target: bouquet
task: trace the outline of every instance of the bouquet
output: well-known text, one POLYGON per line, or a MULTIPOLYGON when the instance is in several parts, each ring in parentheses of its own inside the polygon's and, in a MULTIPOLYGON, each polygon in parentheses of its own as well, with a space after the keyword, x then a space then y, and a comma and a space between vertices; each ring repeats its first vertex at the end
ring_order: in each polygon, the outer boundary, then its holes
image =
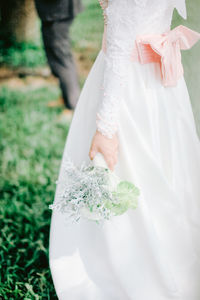
POLYGON ((139 189, 132 183, 128 181, 123 181, 112 171, 108 167, 101 153, 97 153, 92 161, 88 164, 82 163, 81 167, 76 167, 70 159, 67 159, 65 167, 65 174, 62 181, 57 181, 57 184, 62 184, 63 190, 57 201, 53 204, 49 205, 49 209, 54 209, 66 214, 71 219, 76 222, 80 220, 80 218, 86 218, 97 222, 110 219, 111 217, 120 215, 124 213, 129 209, 135 209, 138 204, 139 189))

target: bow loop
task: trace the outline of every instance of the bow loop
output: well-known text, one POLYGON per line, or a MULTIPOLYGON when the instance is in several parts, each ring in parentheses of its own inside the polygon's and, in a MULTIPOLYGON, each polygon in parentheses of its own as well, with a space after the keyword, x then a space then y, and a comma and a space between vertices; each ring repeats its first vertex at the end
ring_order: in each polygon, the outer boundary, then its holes
POLYGON ((138 54, 139 61, 143 64, 151 62, 160 62, 161 68, 161 74, 164 87, 165 86, 175 86, 178 80, 183 74, 183 68, 181 60, 181 50, 190 49, 200 38, 200 34, 182 25, 181 25, 169 31, 162 34, 152 35, 145 35, 137 38, 136 43, 138 54))

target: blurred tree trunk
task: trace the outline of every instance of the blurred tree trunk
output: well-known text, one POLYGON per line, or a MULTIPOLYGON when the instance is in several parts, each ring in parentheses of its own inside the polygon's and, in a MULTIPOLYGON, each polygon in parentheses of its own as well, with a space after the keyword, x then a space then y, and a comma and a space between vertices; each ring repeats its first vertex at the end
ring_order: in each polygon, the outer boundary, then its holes
POLYGON ((18 42, 27 42, 39 40, 39 32, 38 21, 35 9, 33 0, 1 0, 0 3, 1 18, 0 23, 0 27, 1 39, 11 40, 13 39, 18 42))

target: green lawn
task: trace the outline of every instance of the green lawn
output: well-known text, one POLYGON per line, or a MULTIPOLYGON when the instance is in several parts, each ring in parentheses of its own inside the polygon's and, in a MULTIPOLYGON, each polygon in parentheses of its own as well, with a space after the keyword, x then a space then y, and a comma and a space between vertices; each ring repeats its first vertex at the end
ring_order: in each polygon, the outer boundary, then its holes
POLYGON ((56 299, 48 266, 48 247, 49 225, 51 212, 48 208, 48 204, 52 202, 54 194, 56 180, 65 139, 68 131, 68 126, 60 124, 57 120, 59 109, 55 110, 48 109, 46 105, 47 101, 55 98, 58 94, 58 90, 54 88, 42 88, 34 91, 29 90, 21 92, 2 88, 0 95, 0 110, 1 154, 0 158, 1 170, 0 187, 1 211, 0 215, 1 233, 0 242, 1 246, 0 251, 0 266, 1 270, 0 283, 0 295, 5 299, 56 299))

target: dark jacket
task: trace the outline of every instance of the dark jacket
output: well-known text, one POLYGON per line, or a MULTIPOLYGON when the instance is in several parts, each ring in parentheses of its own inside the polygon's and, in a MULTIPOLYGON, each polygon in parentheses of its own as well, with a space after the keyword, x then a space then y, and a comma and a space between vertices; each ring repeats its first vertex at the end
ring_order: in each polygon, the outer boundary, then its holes
POLYGON ((38 14, 42 21, 54 21, 64 19, 69 19, 73 18, 79 13, 83 10, 83 6, 81 0, 35 0, 35 3, 38 14))

